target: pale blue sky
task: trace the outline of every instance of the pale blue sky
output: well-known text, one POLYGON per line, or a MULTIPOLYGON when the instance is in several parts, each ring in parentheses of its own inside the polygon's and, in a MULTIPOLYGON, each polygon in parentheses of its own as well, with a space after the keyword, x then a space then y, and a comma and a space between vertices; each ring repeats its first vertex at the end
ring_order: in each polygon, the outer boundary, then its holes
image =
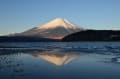
POLYGON ((82 28, 97 29, 119 29, 120 31, 120 0, 0 0, 0 34, 5 34, 17 32, 21 32, 27 30, 27 29, 35 27, 45 23, 55 18, 64 18, 69 20, 78 25, 84 27, 82 28))

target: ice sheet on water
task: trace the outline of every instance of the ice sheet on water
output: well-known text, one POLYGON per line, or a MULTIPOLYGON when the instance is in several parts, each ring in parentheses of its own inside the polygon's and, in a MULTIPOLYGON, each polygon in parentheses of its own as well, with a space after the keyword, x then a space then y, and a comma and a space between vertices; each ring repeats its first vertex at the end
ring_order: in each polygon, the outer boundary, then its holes
POLYGON ((64 42, 23 42, 19 43, 0 43, 0 50, 4 50, 2 49, 7 50, 54 50, 65 51, 69 52, 73 51, 77 52, 92 53, 107 54, 113 54, 113 53, 118 55, 119 53, 120 55, 120 42, 68 42, 70 43, 64 42))

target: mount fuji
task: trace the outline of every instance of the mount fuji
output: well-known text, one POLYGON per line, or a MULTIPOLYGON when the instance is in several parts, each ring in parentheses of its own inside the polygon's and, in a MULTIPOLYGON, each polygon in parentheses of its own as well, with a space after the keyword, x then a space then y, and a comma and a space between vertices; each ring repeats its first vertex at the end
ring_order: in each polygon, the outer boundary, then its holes
POLYGON ((65 19, 60 18, 56 18, 58 19, 55 19, 43 25, 36 27, 33 28, 28 30, 21 33, 17 33, 13 35, 16 36, 33 36, 43 38, 57 39, 61 39, 66 36, 73 33, 84 30, 83 28, 80 28, 76 25, 65 19))

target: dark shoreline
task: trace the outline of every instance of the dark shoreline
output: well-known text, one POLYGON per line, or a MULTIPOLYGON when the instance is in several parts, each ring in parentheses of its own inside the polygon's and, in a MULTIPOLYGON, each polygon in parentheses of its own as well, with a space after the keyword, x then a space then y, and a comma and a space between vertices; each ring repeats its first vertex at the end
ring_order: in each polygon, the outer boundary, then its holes
POLYGON ((74 33, 71 34, 66 36, 62 39, 55 39, 45 38, 33 36, 0 36, 0 42, 119 42, 120 40, 120 30, 84 30, 86 31, 82 31, 74 33))

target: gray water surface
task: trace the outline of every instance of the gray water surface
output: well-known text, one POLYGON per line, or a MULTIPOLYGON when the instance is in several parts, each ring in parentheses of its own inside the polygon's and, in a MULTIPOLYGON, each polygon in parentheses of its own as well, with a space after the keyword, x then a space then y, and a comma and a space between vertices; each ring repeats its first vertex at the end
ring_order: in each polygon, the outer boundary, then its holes
POLYGON ((75 43, 69 42, 70 43, 62 42, 42 42, 20 43, 16 43, 12 42, 14 43, 0 43, 0 79, 120 79, 120 42, 73 42, 75 43))

